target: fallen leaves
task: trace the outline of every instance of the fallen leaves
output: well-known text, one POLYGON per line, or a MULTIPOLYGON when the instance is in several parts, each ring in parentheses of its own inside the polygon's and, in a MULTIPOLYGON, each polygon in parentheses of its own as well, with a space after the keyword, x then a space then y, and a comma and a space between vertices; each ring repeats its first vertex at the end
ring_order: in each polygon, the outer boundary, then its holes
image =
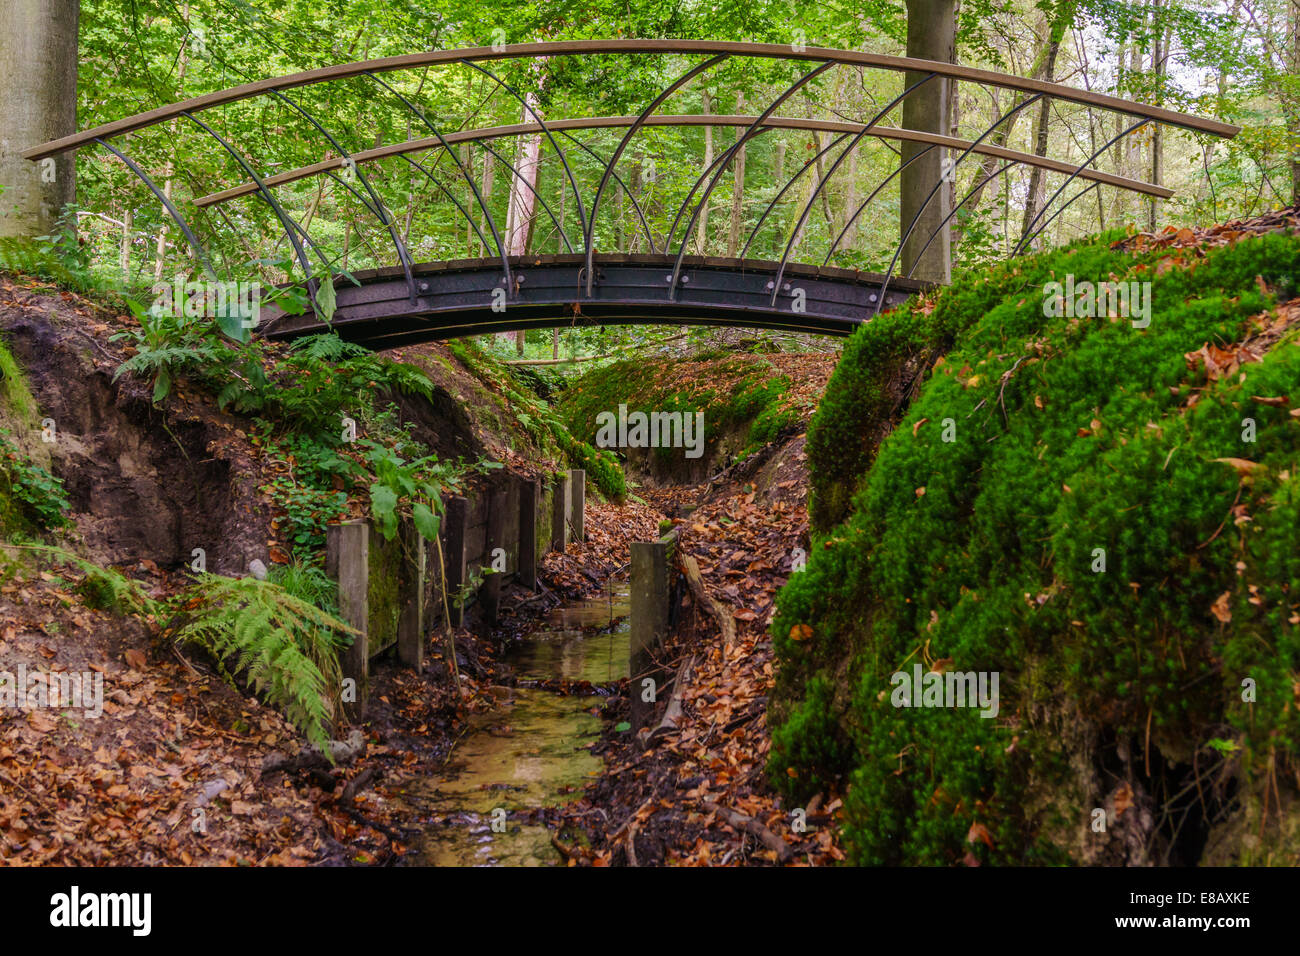
POLYGON ((1231 594, 1230 590, 1225 592, 1219 596, 1213 604, 1210 609, 1213 616, 1222 623, 1226 624, 1231 622, 1232 618, 1232 614, 1229 605, 1231 594))
POLYGON ((967 836, 967 843, 971 843, 982 842, 991 849, 994 845, 991 835, 986 827, 982 823, 975 822, 970 826, 967 836))

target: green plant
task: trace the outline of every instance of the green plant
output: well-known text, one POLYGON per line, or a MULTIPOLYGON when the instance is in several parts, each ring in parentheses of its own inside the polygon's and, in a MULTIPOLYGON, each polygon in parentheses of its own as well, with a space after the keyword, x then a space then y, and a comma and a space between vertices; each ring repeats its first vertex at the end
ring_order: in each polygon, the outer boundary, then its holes
POLYGON ((325 745, 341 701, 342 679, 337 655, 355 633, 347 624, 275 583, 249 578, 236 579, 205 573, 185 593, 170 622, 169 632, 178 645, 198 646, 218 660, 224 676, 233 683, 242 677, 317 745, 325 745))
POLYGON ((0 488, 10 500, 17 503, 20 516, 35 527, 52 530, 70 524, 65 513, 70 503, 61 480, 27 459, 11 441, 6 430, 0 428, 0 484, 0 488))
POLYGON ((334 616, 338 616, 338 586, 319 565, 296 561, 289 564, 272 566, 268 575, 268 580, 281 587, 289 594, 313 605, 325 612, 334 616))
MULTIPOLYGON (((1300 735, 1293 676, 1300 668, 1300 559, 1293 538, 1300 521, 1300 423, 1287 411, 1300 374, 1296 331, 1258 345, 1231 375, 1210 375, 1196 356, 1207 343, 1233 352, 1276 322, 1274 289, 1300 272, 1300 239, 1273 234, 1207 250, 1194 258, 1113 248, 1107 237, 968 277, 926 302, 880 317, 854 334, 809 432, 809 456, 820 504, 808 566, 782 589, 771 634, 780 663, 774 695, 771 781, 795 801, 829 780, 848 785, 844 834, 853 862, 954 864, 972 853, 985 862, 1061 863, 1069 846, 1069 800, 1092 799, 1070 742, 1094 724, 1107 740, 1155 741, 1169 765, 1178 753, 1222 760, 1231 727, 1246 801, 1256 800, 1276 767, 1295 766, 1300 735), (917 661, 938 669, 1001 673, 1000 715, 990 720, 966 709, 899 710, 889 699, 891 673, 917 661), (1152 282, 1150 325, 1136 328, 1127 318, 1044 315, 1046 283, 1068 274, 1152 282), (1247 674, 1260 688, 1257 701, 1243 704, 1240 683, 1247 674), (979 823, 992 842, 971 847, 966 836, 979 823)), ((1195 786, 1191 768, 1170 787, 1195 786)))
POLYGON ((47 556, 57 565, 70 565, 82 573, 82 579, 75 587, 76 592, 82 596, 88 606, 122 615, 131 615, 146 617, 157 612, 160 607, 142 585, 115 569, 101 566, 86 560, 61 547, 45 545, 28 544, 24 546, 47 556))
MULTIPOLYGON (((115 372, 114 380, 127 373, 153 381, 153 402, 161 402, 170 392, 174 381, 183 374, 196 371, 209 378, 224 376, 237 366, 260 369, 260 363, 248 361, 252 353, 234 347, 220 335, 215 326, 203 320, 146 308, 131 300, 129 305, 140 327, 113 334, 111 341, 125 340, 135 348, 135 354, 122 363, 115 372)), ((223 391, 224 403, 234 396, 223 391)), ((242 379, 235 379, 243 388, 248 384, 242 379)))

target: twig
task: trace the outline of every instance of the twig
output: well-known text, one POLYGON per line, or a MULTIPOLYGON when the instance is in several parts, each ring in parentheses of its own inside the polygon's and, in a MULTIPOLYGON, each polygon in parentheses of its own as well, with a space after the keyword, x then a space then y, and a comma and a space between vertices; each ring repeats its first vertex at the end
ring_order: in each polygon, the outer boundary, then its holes
POLYGON ((723 817, 732 827, 749 833, 759 839, 763 844, 776 853, 780 862, 787 863, 793 858, 793 852, 785 841, 756 819, 750 816, 709 801, 702 801, 702 807, 723 817))

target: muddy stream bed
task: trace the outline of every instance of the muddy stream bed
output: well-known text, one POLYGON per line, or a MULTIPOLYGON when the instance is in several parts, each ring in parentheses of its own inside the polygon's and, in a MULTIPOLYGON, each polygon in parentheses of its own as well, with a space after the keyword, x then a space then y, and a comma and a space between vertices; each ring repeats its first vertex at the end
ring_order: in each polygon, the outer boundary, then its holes
POLYGON ((585 783, 601 771, 602 760, 585 749, 599 737, 601 722, 596 713, 607 698, 577 691, 566 695, 528 683, 559 680, 607 686, 629 675, 628 584, 614 581, 602 595, 554 608, 532 633, 511 644, 504 658, 521 686, 494 688, 498 703, 490 712, 474 714, 440 774, 407 782, 402 799, 418 816, 423 831, 413 842, 407 864, 450 866, 533 866, 562 864, 537 811, 578 798, 585 783))

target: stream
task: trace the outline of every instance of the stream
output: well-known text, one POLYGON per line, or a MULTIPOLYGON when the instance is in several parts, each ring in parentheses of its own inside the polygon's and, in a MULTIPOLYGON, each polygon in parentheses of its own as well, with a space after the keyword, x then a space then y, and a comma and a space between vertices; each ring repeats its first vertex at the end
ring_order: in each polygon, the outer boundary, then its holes
MULTIPOLYGON (((571 801, 580 795, 584 784, 601 770, 602 760, 585 749, 600 734, 601 724, 596 712, 606 698, 580 693, 565 695, 535 686, 494 687, 499 702, 491 712, 471 715, 468 729, 455 746, 442 773, 410 783, 404 796, 425 820, 423 833, 413 842, 410 864, 445 866, 557 866, 563 861, 550 842, 549 830, 529 812, 571 801)), ((629 674, 629 593, 626 581, 612 583, 602 595, 554 608, 534 631, 512 644, 504 656, 520 684, 557 679, 601 685, 617 681, 629 674)))

